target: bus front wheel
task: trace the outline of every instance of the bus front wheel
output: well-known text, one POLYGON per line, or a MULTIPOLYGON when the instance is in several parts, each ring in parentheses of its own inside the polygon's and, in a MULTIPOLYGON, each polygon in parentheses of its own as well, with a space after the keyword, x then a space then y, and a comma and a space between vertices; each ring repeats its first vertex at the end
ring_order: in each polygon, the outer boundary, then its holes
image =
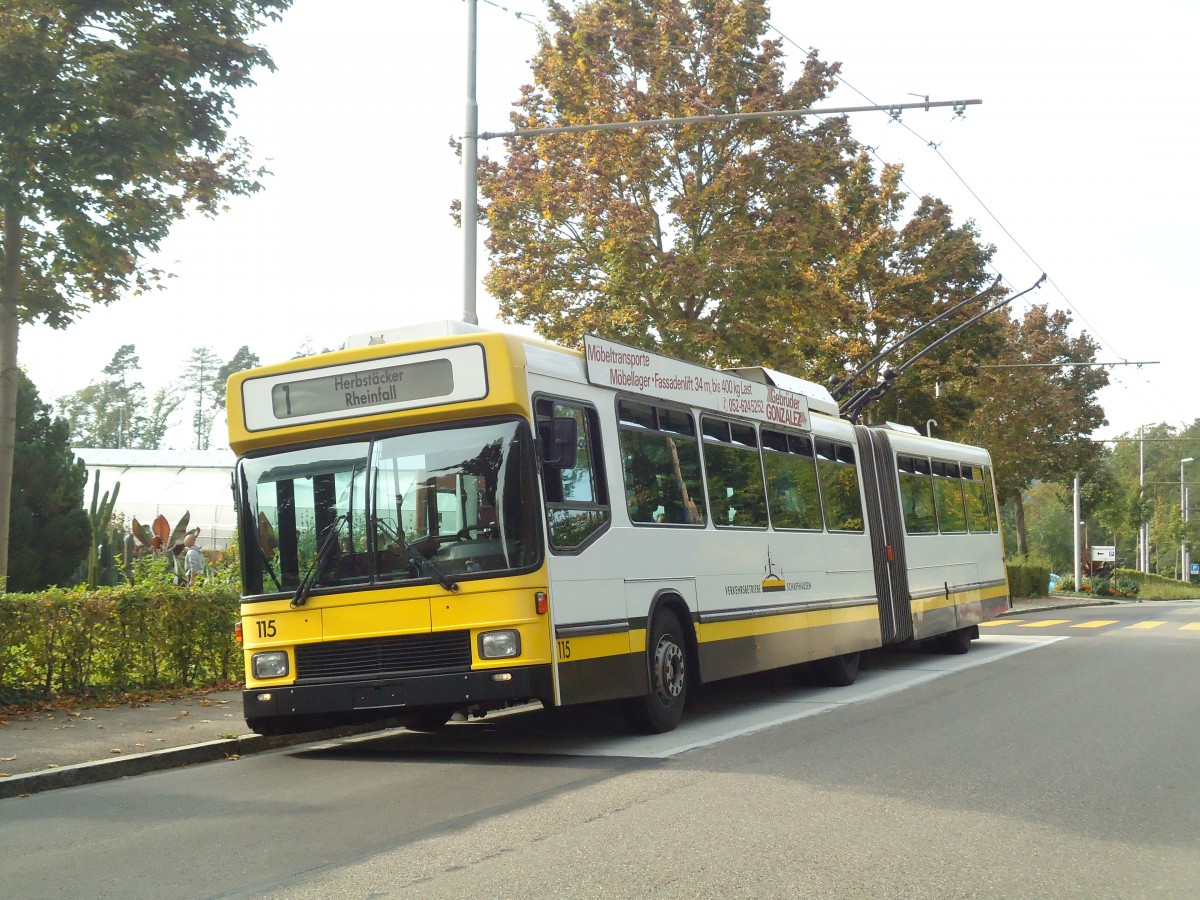
POLYGON ((427 707, 398 717, 401 725, 411 731, 425 732, 438 731, 447 725, 454 712, 454 707, 427 707))
POLYGON ((628 700, 628 710, 633 726, 643 733, 656 734, 673 730, 680 722, 687 696, 688 669, 687 664, 687 646, 680 620, 676 613, 670 610, 663 610, 655 616, 647 648, 647 659, 649 679, 649 689, 646 695, 628 700))

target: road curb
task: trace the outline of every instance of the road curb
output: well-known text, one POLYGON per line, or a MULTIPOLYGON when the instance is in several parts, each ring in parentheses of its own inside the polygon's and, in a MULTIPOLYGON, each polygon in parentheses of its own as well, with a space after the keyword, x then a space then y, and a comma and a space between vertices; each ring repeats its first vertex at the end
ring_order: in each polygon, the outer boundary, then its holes
POLYGON ((0 799, 29 795, 55 789, 89 784, 206 762, 230 759, 283 747, 383 730, 387 726, 375 724, 326 729, 291 735, 267 737, 252 733, 236 737, 76 764, 14 775, 0 779, 0 799))
POLYGON ((1095 606, 1118 605, 1130 602, 1140 602, 1133 601, 1086 599, 1081 598, 1077 601, 1059 601, 1042 605, 1031 605, 1018 608, 1012 608, 1001 613, 1000 616, 1020 615, 1026 613, 1051 611, 1059 609, 1068 609, 1095 606))

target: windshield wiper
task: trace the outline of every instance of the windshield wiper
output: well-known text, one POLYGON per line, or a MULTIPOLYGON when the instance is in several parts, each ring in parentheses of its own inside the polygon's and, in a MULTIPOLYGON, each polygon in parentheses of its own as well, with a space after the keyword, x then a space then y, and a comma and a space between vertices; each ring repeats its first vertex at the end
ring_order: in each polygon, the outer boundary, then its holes
POLYGON ((412 548, 405 541, 399 529, 393 529, 386 520, 377 517, 373 519, 377 533, 393 544, 400 548, 406 559, 413 564, 415 568, 428 574, 442 586, 447 592, 455 593, 459 591, 459 585, 452 579, 435 563, 419 551, 412 548))
POLYGON ((444 571, 431 559, 421 553, 406 546, 402 545, 409 558, 418 569, 423 569, 437 581, 448 592, 455 593, 459 591, 459 584, 448 577, 444 571))
POLYGON ((312 564, 296 589, 290 604, 293 608, 303 605, 306 601, 312 589, 331 558, 336 547, 342 525, 347 523, 349 515, 339 515, 326 527, 319 550, 312 564))

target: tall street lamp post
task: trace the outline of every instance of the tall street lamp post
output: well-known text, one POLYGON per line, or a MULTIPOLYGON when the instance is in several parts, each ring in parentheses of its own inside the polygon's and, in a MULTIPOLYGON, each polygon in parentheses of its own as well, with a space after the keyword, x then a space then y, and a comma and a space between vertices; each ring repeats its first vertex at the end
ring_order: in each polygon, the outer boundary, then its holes
MULTIPOLYGON (((1182 522, 1186 525, 1188 521, 1187 494, 1185 479, 1185 468, 1187 464, 1193 462, 1194 458, 1189 457, 1180 460, 1180 490, 1182 522)), ((1186 581, 1190 579, 1186 534, 1181 536, 1180 565, 1180 580, 1186 581)))

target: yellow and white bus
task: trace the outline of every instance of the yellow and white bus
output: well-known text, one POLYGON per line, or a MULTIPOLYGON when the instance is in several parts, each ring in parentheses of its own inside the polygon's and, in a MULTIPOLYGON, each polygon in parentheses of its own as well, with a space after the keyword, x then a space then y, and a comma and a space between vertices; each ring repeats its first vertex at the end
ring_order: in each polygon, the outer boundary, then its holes
POLYGON ((949 652, 966 652, 981 623, 1010 606, 990 461, 985 449, 924 437, 911 428, 857 426, 843 420, 825 388, 761 368, 719 372, 590 336, 581 352, 453 321, 352 338, 342 350, 234 374, 227 392, 244 581, 241 620, 246 665, 245 716, 251 728, 266 735, 362 721, 396 720, 414 727, 437 727, 457 712, 476 715, 536 700, 547 706, 622 700, 639 728, 658 733, 677 726, 690 690, 699 684, 784 666, 832 685, 853 682, 863 650, 919 641, 949 652))

